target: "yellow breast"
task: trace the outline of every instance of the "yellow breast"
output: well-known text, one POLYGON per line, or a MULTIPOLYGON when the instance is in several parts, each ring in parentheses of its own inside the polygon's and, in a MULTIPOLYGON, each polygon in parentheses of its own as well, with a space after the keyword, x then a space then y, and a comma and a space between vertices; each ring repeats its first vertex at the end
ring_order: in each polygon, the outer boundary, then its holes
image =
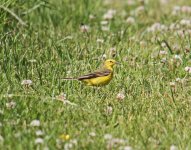
POLYGON ((108 84, 111 80, 113 76, 113 73, 111 73, 107 76, 104 76, 95 78, 89 79, 84 80, 85 83, 90 86, 102 86, 108 84))

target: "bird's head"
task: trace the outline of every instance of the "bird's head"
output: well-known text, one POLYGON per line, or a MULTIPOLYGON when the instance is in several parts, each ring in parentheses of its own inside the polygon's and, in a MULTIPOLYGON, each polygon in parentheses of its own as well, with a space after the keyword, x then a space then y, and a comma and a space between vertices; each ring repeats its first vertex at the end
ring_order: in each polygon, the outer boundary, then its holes
POLYGON ((112 59, 108 59, 104 62, 104 66, 107 68, 111 68, 116 64, 118 64, 118 62, 112 59))

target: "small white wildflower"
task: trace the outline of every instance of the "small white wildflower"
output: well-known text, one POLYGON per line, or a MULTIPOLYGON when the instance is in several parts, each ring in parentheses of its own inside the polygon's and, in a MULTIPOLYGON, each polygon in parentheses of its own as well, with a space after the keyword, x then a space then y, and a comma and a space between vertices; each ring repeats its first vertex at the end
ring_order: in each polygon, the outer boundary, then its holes
POLYGON ((111 9, 109 10, 105 13, 103 17, 105 20, 109 20, 113 19, 114 15, 116 14, 116 10, 111 9))
POLYGON ((116 98, 120 101, 124 100, 125 96, 124 93, 121 92, 117 94, 116 98))
POLYGON ((185 35, 183 30, 177 30, 175 33, 175 35, 177 35, 181 37, 184 37, 185 35))
POLYGON ((152 26, 147 28, 147 32, 151 32, 152 33, 160 31, 165 31, 169 28, 168 27, 159 23, 154 23, 152 26))
POLYGON ((90 14, 89 17, 90 20, 92 20, 96 18, 93 14, 90 14))
POLYGON ((113 17, 113 15, 111 14, 105 13, 107 14, 104 14, 103 18, 107 20, 111 20, 113 17))
POLYGON ((183 13, 189 13, 187 14, 191 13, 191 7, 189 6, 183 6, 182 5, 181 10, 183 13))
POLYGON ((113 110, 112 106, 107 106, 105 112, 109 115, 111 115, 113 111, 113 110))
POLYGON ((10 109, 11 109, 15 108, 16 104, 16 102, 12 101, 7 103, 6 102, 6 107, 10 109))
POLYGON ((97 43, 102 43, 100 44, 104 43, 104 40, 103 39, 97 39, 97 43))
POLYGON ((40 136, 44 135, 43 131, 41 130, 37 130, 36 132, 36 136, 40 136))
POLYGON ((174 145, 171 145, 170 148, 170 150, 178 150, 178 147, 174 145))
POLYGON ((182 61, 182 57, 181 59, 180 55, 176 55, 173 57, 177 60, 178 60, 182 61))
POLYGON ((112 135, 110 134, 105 134, 104 137, 105 140, 109 140, 112 139, 112 135))
POLYGON ((69 150, 73 148, 73 144, 71 143, 66 143, 64 146, 64 150, 69 150))
POLYGON ((29 124, 32 126, 40 126, 40 121, 38 120, 34 120, 29 124))
POLYGON ((180 22, 181 25, 186 26, 190 26, 191 22, 191 20, 186 19, 182 19, 180 22))
POLYGON ((176 16, 180 13, 181 9, 181 7, 179 6, 174 6, 172 13, 172 15, 176 16))
POLYGON ((71 73, 71 70, 69 70, 65 73, 68 75, 72 74, 71 73))
POLYGON ((129 6, 135 5, 136 4, 134 0, 128 0, 127 3, 129 6))
POLYGON ((87 25, 81 25, 80 28, 81 32, 89 32, 90 31, 90 27, 87 25))
POLYGON ((35 144, 43 144, 44 142, 45 141, 41 138, 36 138, 35 140, 35 144))
POLYGON ((66 98, 66 94, 62 92, 61 94, 55 97, 56 99, 60 101, 65 102, 66 98))
POLYGON ((166 55, 168 53, 166 51, 162 50, 160 50, 159 53, 161 55, 166 55))
POLYGON ((42 149, 45 150, 49 150, 49 147, 46 146, 42 149))
POLYGON ((71 143, 75 145, 79 144, 77 143, 79 142, 75 139, 71 139, 73 140, 70 140, 70 144, 71 143))
POLYGON ((186 72, 191 73, 191 67, 187 66, 186 65, 185 70, 186 72))
POLYGON ((107 26, 102 26, 101 29, 103 31, 109 31, 111 29, 107 26))
POLYGON ((131 25, 135 24, 135 18, 130 16, 130 18, 129 16, 126 20, 126 24, 127 23, 131 25))
POLYGON ((182 81, 181 78, 176 78, 176 82, 181 82, 182 81))
POLYGON ((170 84, 169 82, 170 86, 174 88, 176 84, 175 82, 170 82, 170 84))
POLYGON ((11 98, 15 95, 12 94, 8 94, 4 95, 4 97, 11 98))
POLYGON ((21 85, 28 85, 28 86, 32 85, 32 80, 23 80, 21 83, 21 85))
POLYGON ((112 145, 117 144, 123 144, 127 142, 127 140, 116 138, 112 138, 110 141, 111 146, 112 145))
POLYGON ((164 5, 167 5, 169 2, 169 0, 160 0, 160 3, 164 5))
POLYGON ((132 147, 128 146, 125 146, 123 150, 132 150, 132 147))
POLYGON ((107 25, 108 23, 108 21, 104 20, 100 22, 102 26, 103 25, 107 25))
POLYGON ((164 42, 162 42, 161 45, 164 49, 166 47, 166 43, 164 42))
POLYGON ((106 59, 107 57, 106 53, 105 55, 104 53, 102 56, 103 59, 106 59))
POLYGON ((17 138, 21 137, 21 133, 19 132, 18 132, 14 134, 15 138, 17 138))
POLYGON ((94 132, 90 132, 89 135, 93 137, 97 136, 96 135, 96 133, 94 132))
POLYGON ((138 15, 142 14, 145 10, 145 7, 144 6, 140 6, 135 9, 135 14, 138 15))
POLYGON ((140 41, 140 45, 141 47, 145 47, 147 44, 147 42, 145 41, 140 41))

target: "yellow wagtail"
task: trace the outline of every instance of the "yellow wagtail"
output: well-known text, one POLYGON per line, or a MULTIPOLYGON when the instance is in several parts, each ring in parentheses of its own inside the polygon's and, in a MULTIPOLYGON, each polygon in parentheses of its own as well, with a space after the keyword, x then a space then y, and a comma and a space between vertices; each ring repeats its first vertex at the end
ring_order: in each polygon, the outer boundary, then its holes
POLYGON ((86 85, 91 86, 101 86, 105 85, 109 83, 113 77, 113 67, 116 63, 117 64, 119 63, 117 62, 116 61, 112 59, 109 59, 104 62, 104 66, 102 67, 103 68, 92 73, 85 75, 75 78, 65 78, 63 79, 70 80, 78 80, 84 82, 86 85))

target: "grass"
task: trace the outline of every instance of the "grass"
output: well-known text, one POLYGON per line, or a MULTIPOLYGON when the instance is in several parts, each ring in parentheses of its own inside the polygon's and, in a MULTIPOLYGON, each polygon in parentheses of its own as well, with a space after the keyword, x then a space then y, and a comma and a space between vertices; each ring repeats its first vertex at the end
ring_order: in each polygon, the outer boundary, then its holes
POLYGON ((181 30, 189 33, 190 26, 180 24, 181 19, 190 19, 190 14, 181 12, 177 15, 172 15, 173 7, 177 5, 182 6, 191 5, 190 1, 182 0, 171 0, 166 4, 162 4, 158 1, 148 0, 144 5, 139 1, 135 1, 134 5, 129 5, 123 0, 111 0, 109 4, 105 1, 71 0, 30 1, 0 0, 0 81, 0 149, 7 149, 121 149, 128 145, 133 149, 168 149, 174 145, 179 149, 191 149, 191 132, 190 128, 191 120, 190 116, 191 110, 190 91, 190 75, 185 71, 185 67, 191 65, 190 56, 190 34, 182 34, 181 30), (115 76, 111 83, 105 87, 99 88, 87 87, 77 81, 65 81, 60 78, 81 75, 95 69, 101 65, 104 60, 104 53, 108 59, 112 57, 110 53, 112 46, 116 49, 115 59, 122 64, 115 67, 115 76), (168 27, 173 23, 180 25, 179 29, 157 31, 153 32, 147 32, 148 27, 152 26, 156 21, 168 27), (101 31, 103 16, 110 8, 117 10, 114 18, 108 21, 109 31, 101 31), (77 105, 65 104, 55 98, 65 92, 67 100, 77 105), (90 26, 90 32, 81 32, 80 27, 82 23, 90 26), (32 80, 32 86, 24 86, 20 83, 26 79, 32 80), (135 24, 127 24, 126 19, 132 15, 135 19, 135 24), (123 93, 126 97, 122 100, 116 99, 117 93, 123 93), (40 120, 40 126, 31 126, 32 120, 40 120), (43 143, 35 145, 35 140, 39 137, 43 139, 43 143), (161 47, 163 39, 167 42, 170 47, 161 47), (138 6, 144 6, 144 11, 137 11, 138 6), (34 134, 40 129, 44 134, 40 135, 34 134), (113 139, 104 139, 108 134, 112 135, 113 139), (167 52, 166 56, 160 54, 162 49, 167 52), (95 19, 89 19, 90 14, 95 15, 95 19), (108 107, 113 109, 111 113, 107 112, 108 107), (166 58, 165 63, 161 63, 162 58, 166 58), (69 139, 59 137, 69 135, 69 139), (105 42, 98 42, 98 38, 105 42), (120 142, 120 138, 126 141, 120 142), (176 59, 176 55, 181 59, 176 59), (176 82, 179 77, 180 81, 176 82))

